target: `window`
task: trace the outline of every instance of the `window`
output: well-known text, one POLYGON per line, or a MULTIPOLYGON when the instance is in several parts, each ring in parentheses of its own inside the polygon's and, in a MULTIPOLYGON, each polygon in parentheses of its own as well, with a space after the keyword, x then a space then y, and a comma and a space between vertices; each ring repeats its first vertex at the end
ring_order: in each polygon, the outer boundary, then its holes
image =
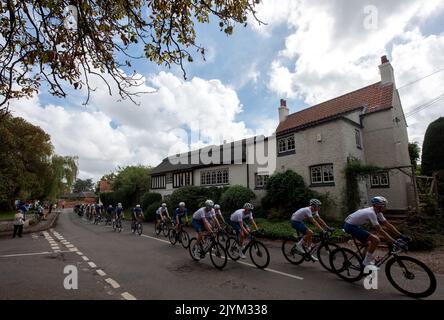
POLYGON ((167 173, 166 179, 168 184, 172 184, 173 182, 173 176, 170 172, 168 175, 167 173))
POLYGON ((153 176, 151 180, 151 188, 154 189, 164 189, 165 187, 165 176, 153 176))
POLYGON ((283 138, 280 138, 278 141, 278 151, 279 153, 283 153, 295 151, 295 140, 294 135, 283 138))
POLYGON ((228 168, 224 168, 226 169, 221 169, 201 172, 201 185, 215 185, 228 184, 229 182, 228 168))
POLYGON ((311 184, 316 186, 317 185, 327 185, 329 186, 334 185, 334 174, 333 165, 331 164, 327 164, 325 165, 319 165, 310 167, 310 170, 311 184))
POLYGON ((362 149, 361 139, 361 135, 360 130, 356 129, 355 128, 355 133, 356 147, 360 149, 362 149))
POLYGON ((380 172, 382 173, 374 174, 371 177, 371 188, 389 188, 390 186, 389 180, 389 176, 388 172, 380 172))
POLYGON ((177 173, 173 174, 173 188, 177 188, 188 185, 191 185, 191 180, 192 172, 183 172, 181 173, 177 173))
POLYGON ((256 188, 264 188, 268 180, 269 176, 270 175, 266 175, 256 174, 256 188))

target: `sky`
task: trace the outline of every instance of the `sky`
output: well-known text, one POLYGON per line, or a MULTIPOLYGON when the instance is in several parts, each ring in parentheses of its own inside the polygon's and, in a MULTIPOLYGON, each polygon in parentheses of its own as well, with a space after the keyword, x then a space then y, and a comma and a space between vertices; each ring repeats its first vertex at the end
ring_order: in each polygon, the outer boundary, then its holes
MULTIPOLYGON (((49 133, 56 152, 61 155, 75 155, 79 157, 79 178, 96 180, 122 166, 141 165, 156 166, 164 158, 171 154, 260 134, 271 135, 277 127, 279 100, 285 98, 292 113, 379 81, 380 56, 387 55, 395 70, 395 79, 407 118, 409 139, 421 145, 428 124, 444 114, 444 99, 418 112, 408 114, 444 93, 444 71, 431 74, 444 68, 444 0, 364 0, 263 0, 257 8, 257 17, 266 24, 261 26, 250 17, 248 27, 237 25, 231 37, 220 32, 217 21, 197 26, 197 42, 206 48, 206 62, 196 54, 194 62, 185 64, 187 80, 178 67, 168 68, 154 65, 148 61, 135 61, 133 65, 143 78, 142 88, 148 92, 138 98, 138 105, 126 100, 122 101, 116 91, 110 96, 103 81, 96 78, 92 80, 96 88, 87 107, 81 104, 86 98, 85 92, 69 90, 66 99, 51 97, 44 86, 34 98, 12 101, 11 108, 13 115, 22 117, 49 133)), ((136 48, 132 54, 140 54, 136 48)))

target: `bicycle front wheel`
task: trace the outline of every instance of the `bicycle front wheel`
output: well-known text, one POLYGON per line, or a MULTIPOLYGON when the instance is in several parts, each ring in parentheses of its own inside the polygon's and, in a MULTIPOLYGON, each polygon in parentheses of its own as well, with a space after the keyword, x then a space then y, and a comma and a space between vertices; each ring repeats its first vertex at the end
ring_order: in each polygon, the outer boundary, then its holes
POLYGON ((143 229, 143 227, 141 223, 138 223, 137 228, 137 233, 140 235, 138 236, 142 235, 143 229))
POLYGON ((324 243, 319 246, 317 252, 317 256, 321 265, 327 270, 331 272, 333 272, 333 271, 330 264, 330 256, 331 252, 339 247, 338 245, 330 243, 324 243))
POLYGON ((176 230, 172 229, 170 229, 168 235, 169 240, 172 245, 175 245, 177 241, 177 239, 176 234, 177 236, 176 230))
POLYGON ((257 267, 261 269, 265 269, 269 264, 270 260, 270 255, 267 248, 266 247, 263 243, 255 240, 250 246, 249 250, 249 254, 252 261, 257 267))
POLYGON ((396 256, 389 260, 386 265, 385 270, 386 275, 390 283, 400 292, 410 297, 417 298, 424 298, 430 296, 435 292, 437 284, 436 279, 433 273, 423 262, 408 256, 396 256))
POLYGON ((364 273, 364 267, 361 259, 358 254, 351 250, 346 248, 337 248, 331 252, 329 259, 332 272, 333 272, 342 279, 349 282, 354 282, 359 281, 363 277, 364 273))
POLYGON ((191 238, 190 240, 189 247, 189 251, 191 258, 195 261, 199 261, 200 259, 200 250, 199 245, 196 238, 191 238))
POLYGON ((190 245, 190 239, 188 233, 186 231, 182 230, 180 233, 181 243, 183 247, 183 248, 187 249, 190 245))
POLYGON ((222 269, 226 266, 227 262, 227 253, 223 246, 219 243, 215 242, 211 245, 210 250, 210 259, 214 266, 218 269, 222 269))
POLYGON ((301 264, 304 260, 304 254, 300 252, 299 251, 296 247, 296 245, 299 240, 286 239, 282 244, 282 252, 287 261, 295 265, 297 265, 301 264))
POLYGON ((158 235, 160 234, 162 230, 161 231, 161 226, 160 224, 156 224, 156 222, 154 226, 155 230, 155 234, 158 235))
POLYGON ((167 224, 163 223, 162 226, 162 232, 165 237, 167 237, 169 232, 169 228, 168 228, 167 224))
POLYGON ((232 237, 229 237, 226 243, 226 250, 228 255, 231 259, 235 261, 239 259, 240 258, 240 254, 239 253, 240 247, 238 243, 236 238, 232 237))

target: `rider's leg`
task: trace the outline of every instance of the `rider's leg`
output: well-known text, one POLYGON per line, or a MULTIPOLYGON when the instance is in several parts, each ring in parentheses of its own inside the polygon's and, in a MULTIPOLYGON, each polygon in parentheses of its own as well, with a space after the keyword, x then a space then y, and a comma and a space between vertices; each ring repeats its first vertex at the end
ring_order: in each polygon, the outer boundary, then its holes
POLYGON ((376 249, 380 242, 380 240, 376 235, 370 234, 368 238, 369 246, 368 245, 368 250, 365 256, 363 263, 365 265, 369 265, 374 259, 374 253, 376 249))
POLYGON ((308 227, 305 236, 303 237, 304 241, 304 245, 308 251, 310 249, 312 241, 313 231, 310 229, 308 227))

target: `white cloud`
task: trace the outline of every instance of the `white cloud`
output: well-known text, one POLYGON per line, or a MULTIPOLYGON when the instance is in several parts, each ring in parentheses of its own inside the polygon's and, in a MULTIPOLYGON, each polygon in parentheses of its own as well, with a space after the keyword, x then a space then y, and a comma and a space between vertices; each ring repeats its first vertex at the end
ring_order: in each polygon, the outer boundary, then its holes
POLYGON ((12 105, 14 115, 22 117, 41 127, 50 134, 57 153, 64 155, 78 155, 81 169, 80 176, 97 178, 113 170, 119 165, 139 164, 156 165, 174 150, 186 151, 189 137, 184 129, 192 130, 191 143, 193 147, 209 144, 215 144, 227 140, 241 139, 250 133, 243 122, 236 121, 236 116, 243 110, 235 91, 224 85, 218 80, 206 80, 195 77, 189 81, 184 81, 169 73, 162 72, 149 78, 139 90, 151 91, 154 87, 157 92, 142 95, 139 99, 140 105, 136 105, 129 101, 116 102, 115 96, 110 96, 102 82, 96 82, 97 91, 92 94, 90 107, 82 110, 66 107, 70 105, 68 97, 64 102, 65 106, 48 105, 42 106, 37 96, 30 100, 15 101, 12 105), (114 130, 110 125, 111 121, 119 125, 114 130))

